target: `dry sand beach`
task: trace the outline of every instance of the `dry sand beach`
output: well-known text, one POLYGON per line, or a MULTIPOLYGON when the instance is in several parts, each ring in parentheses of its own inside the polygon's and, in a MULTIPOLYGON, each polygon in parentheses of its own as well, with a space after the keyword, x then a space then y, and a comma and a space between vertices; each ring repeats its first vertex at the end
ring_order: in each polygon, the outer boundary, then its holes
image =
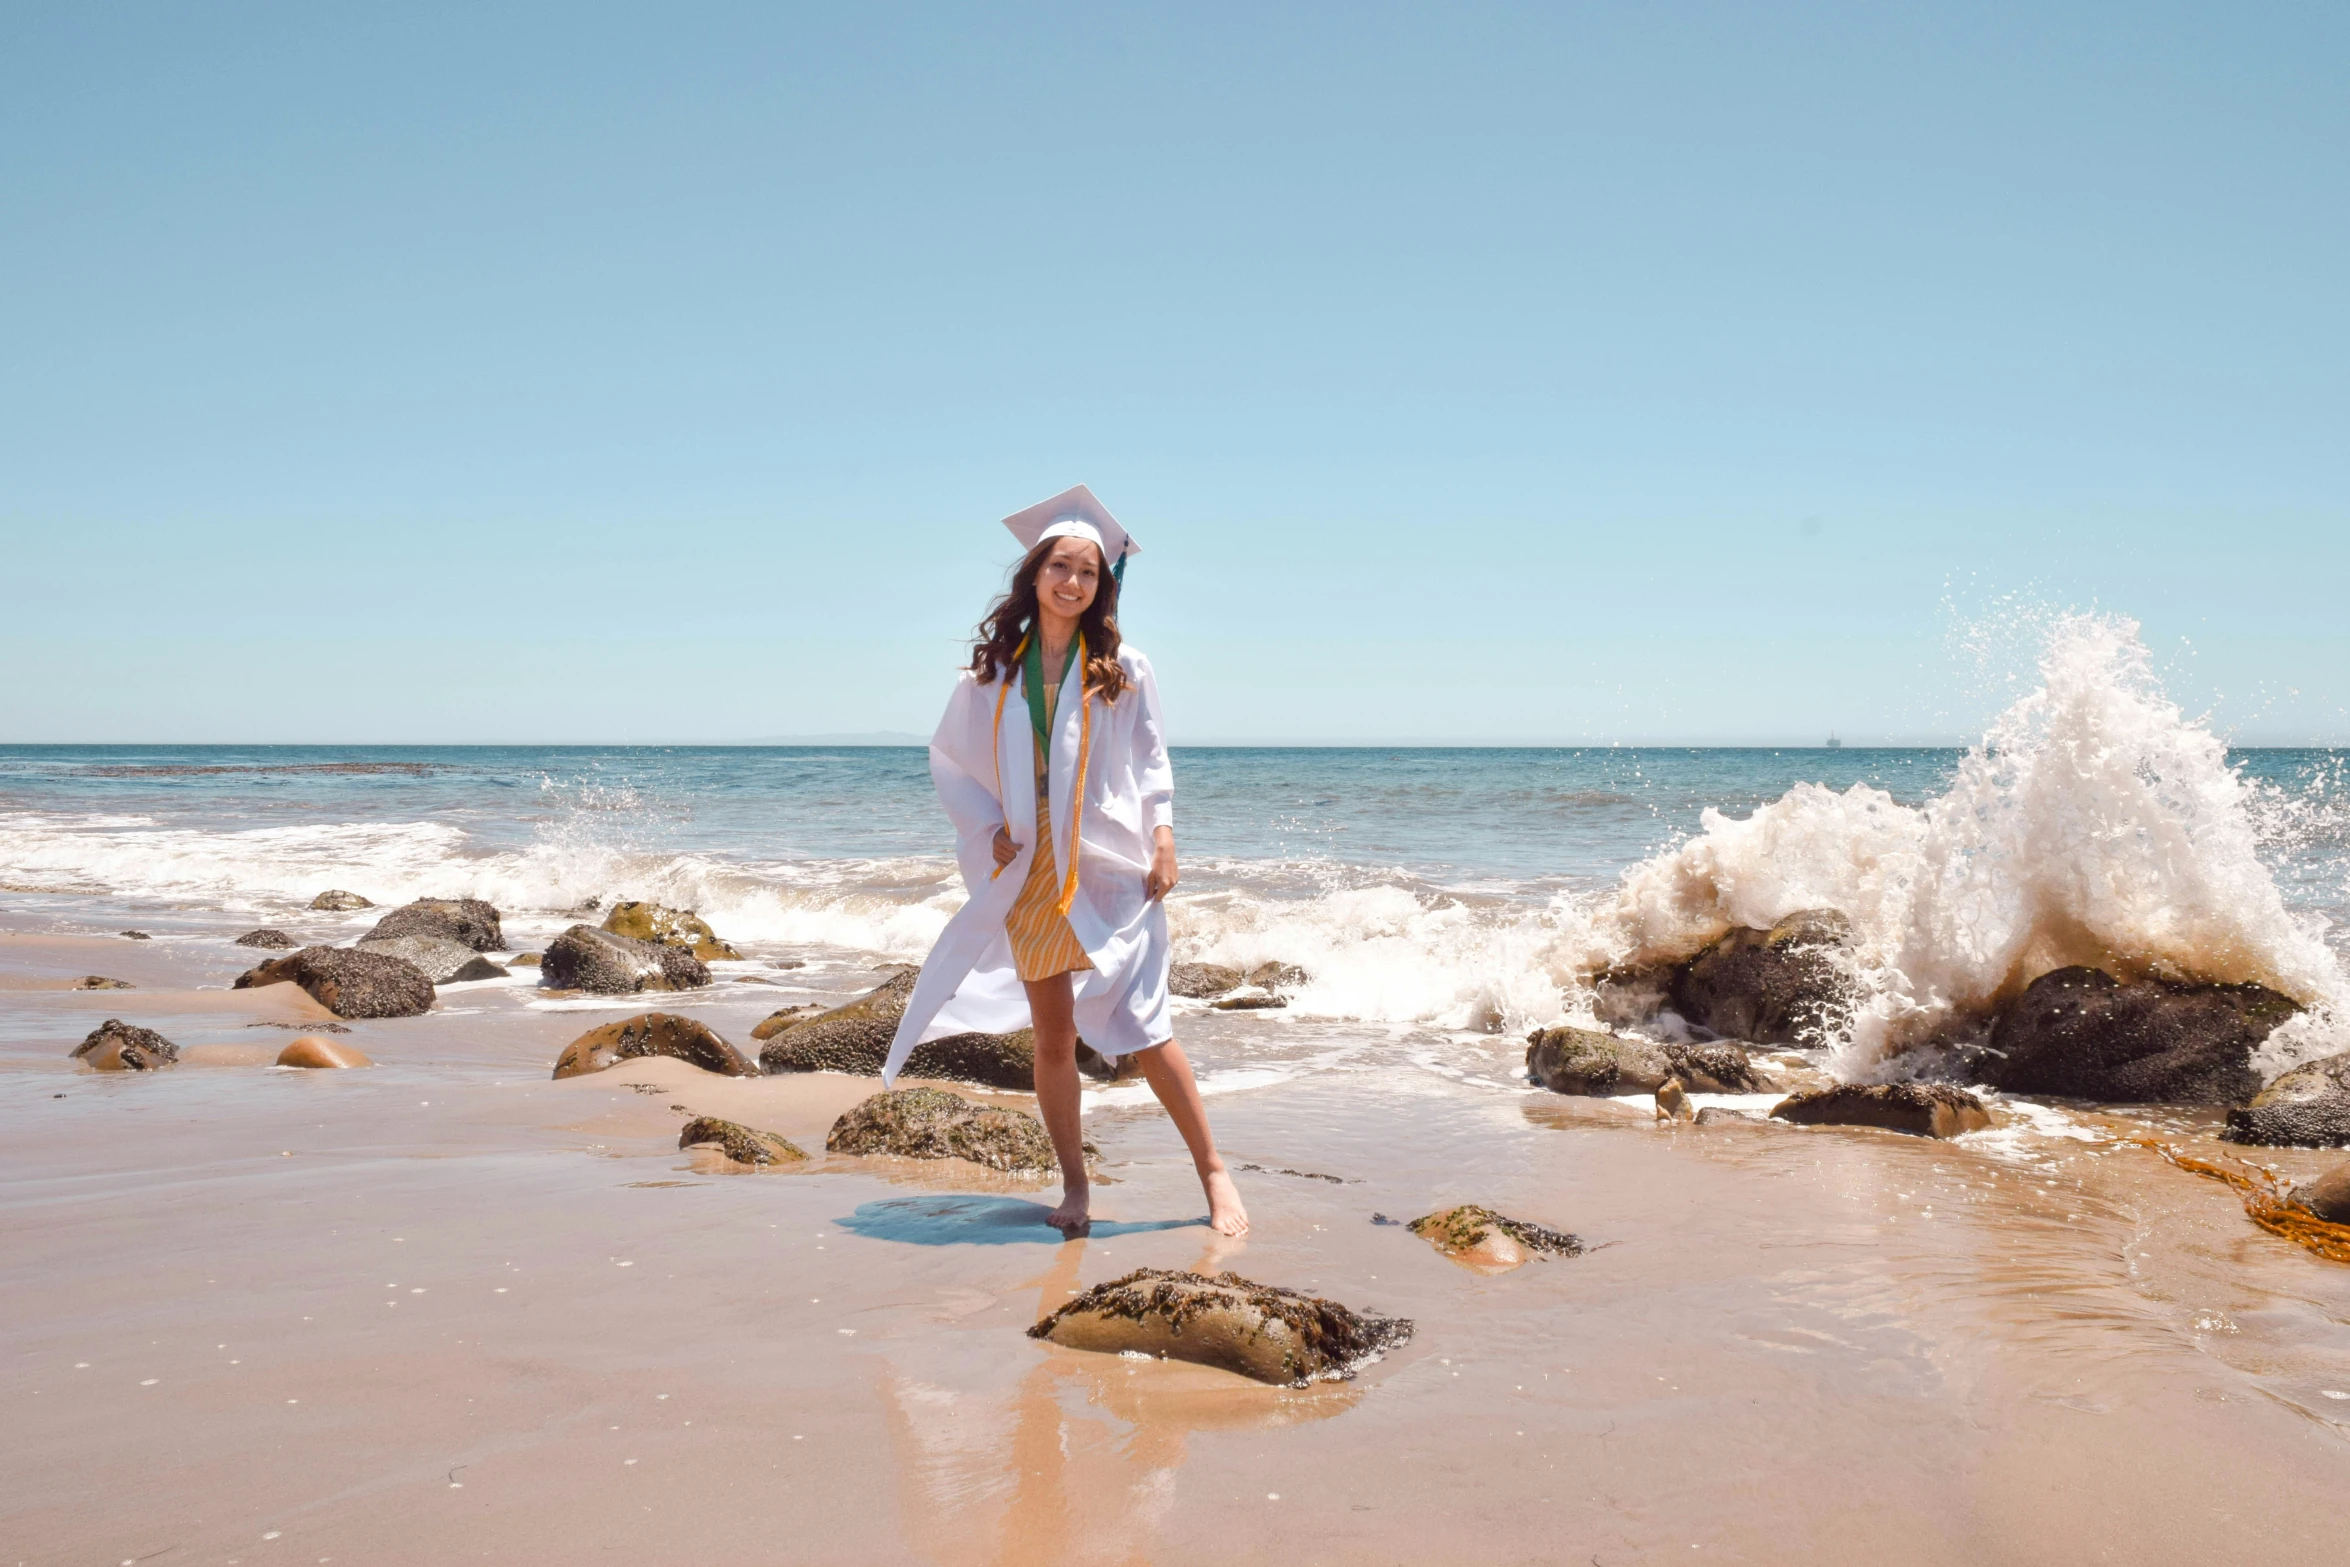
MULTIPOLYGON (((293 985, 227 990, 256 956, 191 915, 170 940, 15 933, 2 940, 5 1104, 5 1560, 23 1562, 803 1561, 808 1562, 2321 1561, 2338 1551, 2350 1372, 2346 1271, 2249 1225, 2235 1196, 2112 1136, 2151 1123, 2080 1111, 2050 1137, 2046 1112, 2001 1106, 2000 1128, 1953 1144, 1852 1128, 1658 1124, 1643 1107, 1422 1076, 1416 1094, 1343 1070, 1215 1100, 1256 1221, 1245 1245, 1217 1243, 1172 1130, 1129 1089, 1094 1090, 1086 1124, 1106 1168, 1093 1237, 1062 1246, 1036 1224, 1042 1184, 962 1164, 830 1156, 760 1172, 675 1143, 688 1114, 737 1117, 820 1151, 830 1121, 879 1085, 836 1073, 733 1079, 657 1058, 558 1083, 548 1067, 578 1032, 642 1008, 643 997, 536 1006, 527 976, 443 989, 430 1015, 345 1024, 372 1069, 310 1072, 264 1066, 282 1039, 333 1020, 293 985), (1199 1366, 1064 1350, 1021 1331, 1079 1289, 1143 1266, 1232 1270, 1415 1322, 1412 1341, 1350 1380, 1279 1389, 1199 1366), (1574 1231, 1590 1250, 1481 1277, 1392 1223, 1461 1200, 1574 1231), (66 1052, 107 1016, 158 1028, 184 1050, 167 1071, 93 1074, 66 1052), (133 990, 63 989, 88 973, 131 981, 133 990)), ((738 1043, 780 1003, 846 998, 878 977, 842 960, 779 972, 756 950, 707 991, 665 999, 738 1043)), ((1213 1061, 1271 1024, 1191 1007, 1183 1031, 1213 1061)), ((2158 1129, 2205 1151, 2216 1116, 2179 1114, 2158 1129)), ((2311 1175, 2340 1156, 2276 1150, 2278 1168, 2311 1175)))

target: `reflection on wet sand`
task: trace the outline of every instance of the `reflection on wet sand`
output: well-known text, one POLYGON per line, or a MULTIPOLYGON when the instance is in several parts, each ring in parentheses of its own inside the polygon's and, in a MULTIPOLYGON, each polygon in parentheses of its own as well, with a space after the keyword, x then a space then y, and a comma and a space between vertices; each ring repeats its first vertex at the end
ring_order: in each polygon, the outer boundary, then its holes
MULTIPOLYGON (((1273 1389, 1207 1367, 1081 1352, 1031 1342, 1031 1364, 1012 1371, 1009 1387, 956 1389, 911 1373, 894 1358, 885 1374, 890 1430, 906 1483, 903 1508, 910 1537, 942 1567, 1053 1563, 1141 1564, 1150 1561, 1153 1536, 1171 1506, 1192 1432, 1261 1430, 1327 1419, 1355 1406, 1361 1395, 1351 1384, 1324 1384, 1305 1390, 1273 1389)), ((1036 1292, 1033 1315, 1039 1319, 1077 1290, 1088 1241, 1060 1244, 1048 1269, 1019 1286, 1036 1292)), ((1194 1272, 1220 1272, 1240 1244, 1216 1236, 1194 1265, 1194 1272)), ((984 1227, 1009 1230, 1002 1218, 981 1218, 984 1227)), ((1177 1226, 1124 1226, 1133 1231, 1177 1226)))

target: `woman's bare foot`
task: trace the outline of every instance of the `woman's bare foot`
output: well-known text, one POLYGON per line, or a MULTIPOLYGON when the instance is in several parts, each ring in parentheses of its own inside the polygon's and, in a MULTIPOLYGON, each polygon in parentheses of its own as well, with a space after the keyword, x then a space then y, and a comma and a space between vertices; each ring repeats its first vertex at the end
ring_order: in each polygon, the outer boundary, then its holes
POLYGON ((1090 1225, 1090 1192, 1086 1183, 1065 1184, 1063 1200, 1046 1218, 1046 1224, 1062 1231, 1066 1237, 1073 1239, 1085 1237, 1090 1225))
POLYGON ((1209 1204, 1209 1225, 1220 1234, 1235 1237, 1247 1234, 1249 1227, 1249 1219, 1236 1187, 1228 1172, 1219 1169, 1206 1174, 1202 1178, 1209 1204))

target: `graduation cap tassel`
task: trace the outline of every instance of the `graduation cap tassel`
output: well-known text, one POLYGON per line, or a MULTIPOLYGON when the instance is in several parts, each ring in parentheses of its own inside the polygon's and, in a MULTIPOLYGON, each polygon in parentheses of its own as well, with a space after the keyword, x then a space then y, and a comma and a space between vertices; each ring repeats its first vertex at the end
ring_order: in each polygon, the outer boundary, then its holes
POLYGON ((1122 591, 1123 579, 1123 572, 1129 550, 1122 547, 1117 560, 1112 567, 1112 576, 1122 591))

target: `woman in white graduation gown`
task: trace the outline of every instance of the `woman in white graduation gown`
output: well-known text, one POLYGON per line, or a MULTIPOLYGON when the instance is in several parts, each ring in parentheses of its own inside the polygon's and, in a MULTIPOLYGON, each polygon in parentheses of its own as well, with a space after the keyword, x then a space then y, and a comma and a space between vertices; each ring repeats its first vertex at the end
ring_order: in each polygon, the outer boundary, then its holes
POLYGON ((1210 1225, 1228 1236, 1246 1232, 1247 1214, 1213 1142, 1194 1077, 1172 1034, 1168 993, 1170 946, 1162 898, 1178 881, 1172 829, 1172 778, 1153 673, 1143 654, 1122 644, 1114 615, 1125 560, 1139 548, 1083 485, 1004 520, 1027 551, 1006 593, 981 624, 979 641, 933 738, 930 754, 935 787, 956 829, 958 859, 970 896, 931 950, 896 1033, 883 1075, 892 1084, 913 1049, 929 1040, 969 1031, 1006 1032, 1034 1022, 1036 1096, 1061 1166, 1065 1194, 1050 1222, 1075 1234, 1088 1223, 1089 1195, 1080 1128, 1079 1039, 1112 1060, 1133 1056, 1185 1139, 1207 1195, 1210 1225))

